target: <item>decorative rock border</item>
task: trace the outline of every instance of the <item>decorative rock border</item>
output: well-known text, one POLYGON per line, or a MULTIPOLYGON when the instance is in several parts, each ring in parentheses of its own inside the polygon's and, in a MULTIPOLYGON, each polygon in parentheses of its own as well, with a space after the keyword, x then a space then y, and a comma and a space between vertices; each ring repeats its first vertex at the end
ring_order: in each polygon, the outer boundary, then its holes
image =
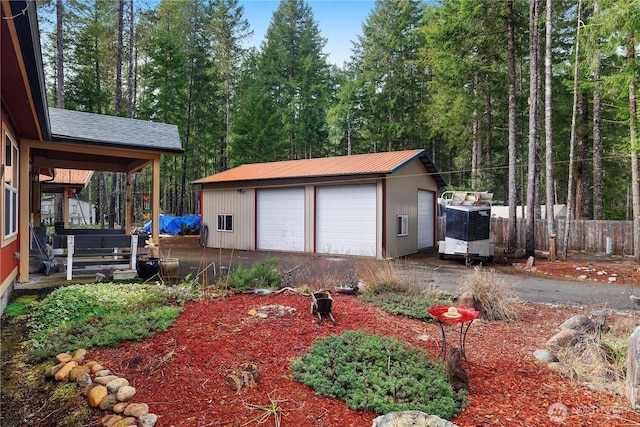
POLYGON ((72 355, 65 353, 58 354, 55 359, 57 364, 47 372, 47 377, 51 377, 60 382, 76 382, 82 389, 82 393, 86 398, 89 407, 112 412, 101 419, 101 426, 106 427, 153 427, 157 423, 158 415, 149 412, 148 404, 130 402, 136 393, 135 387, 130 386, 129 381, 125 378, 113 375, 111 371, 95 361, 84 362, 84 358, 87 352, 85 349, 79 349, 72 355))

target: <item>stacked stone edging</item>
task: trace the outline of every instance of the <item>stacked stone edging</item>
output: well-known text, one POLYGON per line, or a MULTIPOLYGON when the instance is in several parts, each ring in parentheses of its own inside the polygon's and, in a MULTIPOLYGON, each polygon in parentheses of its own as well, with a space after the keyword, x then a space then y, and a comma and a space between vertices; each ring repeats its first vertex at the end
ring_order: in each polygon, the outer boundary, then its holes
POLYGON ((155 413, 150 413, 148 405, 144 403, 136 403, 131 401, 136 393, 135 387, 131 386, 126 378, 119 377, 95 361, 84 362, 84 358, 87 352, 85 349, 79 349, 72 355, 65 353, 58 354, 55 359, 58 363, 48 371, 48 376, 60 381, 77 383, 82 389, 82 393, 87 399, 87 403, 89 407, 111 412, 101 419, 101 426, 106 427, 152 427, 157 423, 158 417, 155 413))

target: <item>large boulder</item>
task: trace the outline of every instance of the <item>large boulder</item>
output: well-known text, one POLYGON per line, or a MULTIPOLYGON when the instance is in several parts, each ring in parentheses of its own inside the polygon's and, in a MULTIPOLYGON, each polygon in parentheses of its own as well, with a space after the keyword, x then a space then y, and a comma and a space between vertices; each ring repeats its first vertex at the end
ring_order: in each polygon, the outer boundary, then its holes
POLYGON ((577 330, 573 329, 563 329, 549 339, 546 344, 547 348, 553 351, 563 348, 570 347, 574 346, 575 344, 583 339, 584 334, 577 330))
POLYGON ((482 308, 479 300, 475 294, 470 291, 462 293, 459 299, 458 304, 466 308, 472 308, 479 312, 480 312, 482 308))
POLYGON ((401 412, 394 412, 375 418, 371 427, 458 427, 457 425, 434 415, 430 415, 420 411, 405 411, 401 412))
POLYGON ((579 331, 583 333, 588 333, 594 331, 596 327, 595 323, 585 315, 575 315, 570 318, 560 325, 560 330, 567 329, 571 329, 579 331))

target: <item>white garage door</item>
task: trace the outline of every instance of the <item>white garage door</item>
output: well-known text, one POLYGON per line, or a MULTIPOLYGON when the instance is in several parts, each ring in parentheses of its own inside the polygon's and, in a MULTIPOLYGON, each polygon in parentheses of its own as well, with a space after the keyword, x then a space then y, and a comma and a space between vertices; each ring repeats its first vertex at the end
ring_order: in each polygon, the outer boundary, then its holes
POLYGON ((434 210, 435 196, 434 192, 426 191, 422 191, 418 190, 418 249, 434 247, 434 210))
POLYGON ((372 256, 376 256, 376 185, 355 185, 351 186, 325 187, 318 188, 316 196, 316 251, 320 253, 328 253, 372 256))
POLYGON ((258 249, 265 250, 298 251, 304 251, 304 188, 290 188, 288 189, 277 189, 259 190, 257 198, 257 243, 258 249))

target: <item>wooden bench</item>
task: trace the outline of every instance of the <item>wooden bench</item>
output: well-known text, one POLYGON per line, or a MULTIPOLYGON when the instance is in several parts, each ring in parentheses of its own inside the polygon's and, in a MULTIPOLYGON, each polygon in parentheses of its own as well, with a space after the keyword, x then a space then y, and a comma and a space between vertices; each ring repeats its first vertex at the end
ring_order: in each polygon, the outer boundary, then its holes
POLYGON ((125 263, 129 269, 135 270, 140 241, 144 242, 148 235, 100 234, 83 234, 75 235, 70 234, 66 235, 53 235, 53 256, 66 256, 66 279, 71 281, 73 274, 73 269, 84 268, 83 272, 88 272, 86 266, 112 266, 125 263))
POLYGON ((123 229, 110 229, 106 228, 102 229, 92 228, 65 228, 55 227, 55 235, 119 235, 126 235, 125 230, 123 229))

